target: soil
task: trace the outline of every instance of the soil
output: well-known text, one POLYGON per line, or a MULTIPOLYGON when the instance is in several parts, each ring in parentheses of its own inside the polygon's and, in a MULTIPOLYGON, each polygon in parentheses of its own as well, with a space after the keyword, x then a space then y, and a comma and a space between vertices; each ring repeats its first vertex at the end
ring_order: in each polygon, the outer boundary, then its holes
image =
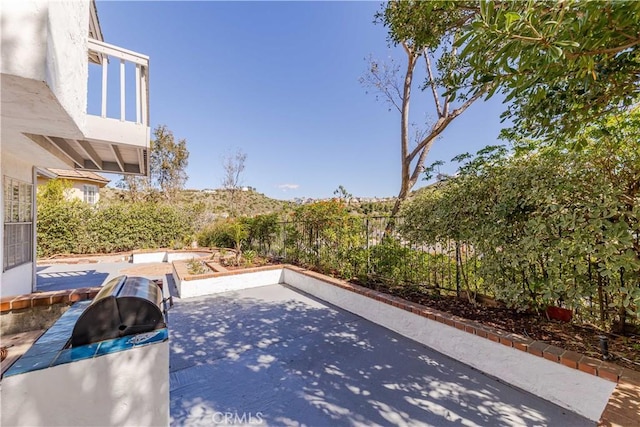
POLYGON ((600 329, 593 325, 585 324, 568 323, 548 319, 544 313, 525 313, 504 307, 493 307, 478 303, 472 304, 468 299, 451 296, 426 294, 422 292, 408 292, 402 287, 392 288, 382 285, 366 283, 357 283, 360 285, 401 297, 407 300, 508 332, 515 333, 535 340, 542 341, 567 350, 572 350, 584 355, 603 360, 603 355, 600 349, 600 336, 607 336, 609 357, 605 360, 633 370, 640 371, 640 327, 630 328, 624 336, 607 332, 600 329))

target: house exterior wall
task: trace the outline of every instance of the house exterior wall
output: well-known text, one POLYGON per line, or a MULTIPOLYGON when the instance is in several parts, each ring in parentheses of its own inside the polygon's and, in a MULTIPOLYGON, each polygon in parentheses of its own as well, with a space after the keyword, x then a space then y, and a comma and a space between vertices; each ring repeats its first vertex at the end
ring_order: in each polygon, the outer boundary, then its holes
POLYGON ((90 1, 65 0, 67 1, 56 0, 49 3, 49 17, 47 28, 47 45, 46 68, 48 86, 79 128, 84 131, 86 124, 87 89, 88 77, 88 25, 90 13, 90 1))
MULTIPOLYGON (((2 2, 2 30, 1 71, 4 76, 15 76, 37 82, 44 82, 53 95, 50 100, 54 104, 59 103, 79 129, 85 128, 86 115, 88 68, 87 43, 90 2, 68 0, 64 1, 22 0, 2 2)), ((29 84, 16 81, 16 85, 29 84)))
POLYGON ((0 53, 2 61, 0 67, 2 74, 9 74, 40 81, 44 81, 46 77, 46 70, 45 65, 47 45, 47 31, 46 26, 48 11, 48 3, 35 0, 25 0, 23 1, 15 1, 3 2, 2 9, 2 22, 1 29, 2 47, 0 53), (29 46, 29 49, 24 49, 23 46, 29 46))
MULTIPOLYGON (((47 168, 91 168, 89 155, 82 156, 80 140, 92 145, 106 170, 117 173, 122 172, 148 174, 148 166, 143 160, 149 147, 148 98, 142 104, 144 123, 138 123, 87 115, 89 35, 90 18, 94 4, 91 0, 3 0, 0 9, 0 70, 2 77, 0 81, 1 103, 0 156, 2 160, 0 175, 33 184, 33 203, 32 243, 36 241, 35 194, 35 170, 47 168), (121 159, 109 146, 113 144, 119 147, 121 159), (99 130, 95 130, 95 123, 100 123, 99 130)), ((15 249, 20 242, 25 242, 26 221, 15 221, 7 235, 2 217, 0 261, 3 267, 0 279, 0 294, 5 296, 29 293, 35 288, 35 262, 22 264, 5 271, 6 265, 17 264, 28 258, 24 255, 5 262, 5 241, 15 249)), ((92 40, 92 49, 116 57, 127 50, 105 43, 98 45, 92 40)), ((148 89, 148 57, 132 52, 135 59, 141 62, 143 72, 140 77, 145 93, 148 89)), ((28 253, 24 244, 22 253, 28 253)), ((83 192, 81 183, 77 191, 83 192)), ((2 195, 2 210, 5 203, 2 195)))
MULTIPOLYGON (((47 134, 73 138, 82 137, 82 130, 86 124, 87 85, 88 81, 88 30, 91 1, 63 0, 15 0, 3 2, 0 11, 0 66, 3 98, 2 129, 0 139, 1 175, 3 183, 6 177, 33 184, 32 219, 32 244, 35 248, 36 219, 34 169, 38 167, 69 167, 60 158, 31 141, 23 133, 47 134)), ((4 209, 5 203, 3 186, 0 198, 2 226, 0 238, 0 262, 2 266, 0 278, 0 295, 5 296, 31 293, 35 288, 35 254, 31 262, 19 265, 7 270, 4 262, 5 226, 4 209)))

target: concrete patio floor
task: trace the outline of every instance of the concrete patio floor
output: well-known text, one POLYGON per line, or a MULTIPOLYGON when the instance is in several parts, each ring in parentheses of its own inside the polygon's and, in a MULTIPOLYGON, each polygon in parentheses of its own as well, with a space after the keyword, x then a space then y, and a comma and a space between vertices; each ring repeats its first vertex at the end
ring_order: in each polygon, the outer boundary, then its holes
POLYGON ((169 314, 170 344, 170 400, 172 425, 212 425, 216 424, 336 426, 415 425, 519 426, 523 425, 582 426, 594 423, 549 402, 500 382, 415 342, 357 316, 281 285, 271 285, 211 296, 178 300, 169 314))
POLYGON ((85 287, 100 287, 109 280, 119 275, 142 276, 152 279, 163 279, 171 270, 171 263, 147 263, 135 264, 125 261, 114 261, 107 259, 106 261, 90 263, 58 264, 39 264, 37 268, 37 281, 36 290, 41 291, 50 291, 70 289, 85 287))

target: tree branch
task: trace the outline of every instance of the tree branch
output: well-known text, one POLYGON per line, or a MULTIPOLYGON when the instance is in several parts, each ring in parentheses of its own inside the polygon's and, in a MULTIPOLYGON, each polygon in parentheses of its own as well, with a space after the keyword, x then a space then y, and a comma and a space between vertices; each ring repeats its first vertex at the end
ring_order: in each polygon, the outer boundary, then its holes
POLYGON ((598 49, 590 51, 581 52, 575 53, 565 53, 566 59, 576 59, 580 57, 587 56, 591 56, 603 54, 617 53, 640 44, 640 39, 634 39, 634 40, 626 44, 620 46, 604 49, 598 49))
POLYGON ((442 117, 433 125, 432 130, 412 151, 405 159, 410 162, 416 157, 421 150, 431 143, 448 126, 448 124, 463 112, 474 102, 479 98, 488 90, 488 86, 475 93, 475 94, 459 107, 454 110, 449 114, 442 117))
POLYGON ((435 136, 424 146, 421 152, 417 162, 410 178, 410 182, 414 184, 417 180, 420 174, 423 170, 423 165, 428 153, 430 150, 431 146, 435 140, 435 136))
POLYGON ((441 107, 438 92, 437 94, 437 89, 434 77, 432 71, 430 58, 429 54, 425 51, 424 54, 426 65, 426 67, 429 84, 431 88, 435 103, 436 109, 437 109, 438 117, 443 117, 445 111, 441 107))

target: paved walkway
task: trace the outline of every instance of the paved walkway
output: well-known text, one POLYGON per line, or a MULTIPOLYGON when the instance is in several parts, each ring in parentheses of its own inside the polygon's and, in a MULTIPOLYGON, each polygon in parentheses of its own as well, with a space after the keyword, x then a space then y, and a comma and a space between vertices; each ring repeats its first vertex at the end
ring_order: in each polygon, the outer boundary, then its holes
POLYGON ((119 262, 109 262, 66 264, 38 265, 37 270, 37 284, 36 289, 40 291, 47 291, 71 289, 86 287, 99 287, 108 280, 119 275, 142 276, 151 279, 160 279, 171 273, 171 263, 149 263, 133 264, 123 261, 119 262))
POLYGON ((349 313, 280 285, 273 285, 219 295, 179 300, 169 314, 171 356, 170 365, 171 425, 198 425, 229 424, 335 426, 416 425, 516 426, 527 425, 574 426, 594 425, 590 421, 530 394, 511 387, 388 330, 349 313))

